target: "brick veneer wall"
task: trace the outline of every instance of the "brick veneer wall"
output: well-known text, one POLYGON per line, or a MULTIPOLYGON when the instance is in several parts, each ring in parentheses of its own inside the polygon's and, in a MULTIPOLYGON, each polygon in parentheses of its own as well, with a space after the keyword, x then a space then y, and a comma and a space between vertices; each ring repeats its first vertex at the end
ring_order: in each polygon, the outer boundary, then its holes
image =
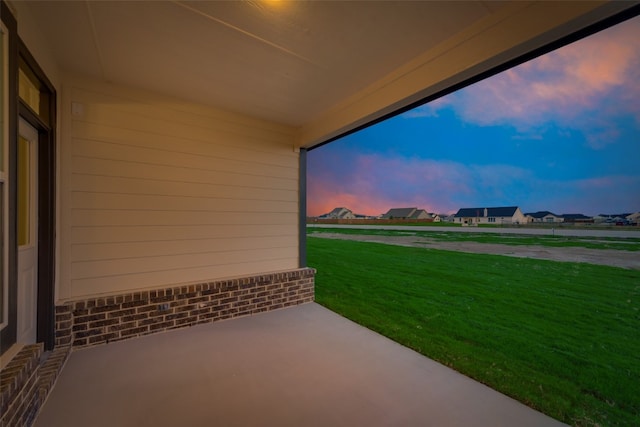
POLYGON ((67 358, 69 353, 69 347, 61 347, 43 355, 43 348, 42 344, 25 345, 0 373, 0 427, 19 426, 30 426, 44 402, 67 358))
POLYGON ((0 403, 0 426, 6 426, 21 425, 26 424, 26 419, 31 411, 31 407, 35 406, 35 402, 37 382, 37 370, 39 362, 43 349, 42 344, 34 344, 22 348, 20 352, 3 368, 0 374, 0 388, 1 392, 0 403))
POLYGON ((268 311, 313 301, 315 269, 303 268, 290 271, 153 290, 69 302, 56 306, 56 346, 81 347, 105 343, 158 332, 268 311))

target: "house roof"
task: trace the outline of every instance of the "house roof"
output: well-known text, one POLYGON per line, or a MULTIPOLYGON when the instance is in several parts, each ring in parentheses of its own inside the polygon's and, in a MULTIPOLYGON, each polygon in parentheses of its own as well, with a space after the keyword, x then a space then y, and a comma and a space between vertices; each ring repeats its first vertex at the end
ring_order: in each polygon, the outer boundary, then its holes
POLYGON ((549 215, 556 216, 554 217, 559 217, 559 216, 549 211, 537 211, 539 212, 529 213, 524 214, 533 218, 543 218, 549 215))
POLYGON ((348 211, 349 211, 349 209, 342 207, 337 207, 333 209, 329 214, 338 214, 345 210, 348 211))
POLYGON ((47 49, 41 56, 53 67, 70 75, 79 75, 172 96, 178 99, 212 106, 293 127, 298 134, 296 146, 308 148, 406 107, 519 57, 634 6, 634 2, 520 2, 394 2, 211 1, 53 1, 12 2, 18 14, 33 22, 37 32, 20 34, 28 46, 31 39, 46 41, 47 49))
POLYGON ((491 207, 465 208, 461 208, 455 215, 455 217, 512 217, 516 212, 518 208, 516 205, 511 207, 491 207), (486 216, 485 213, 485 208, 486 210, 486 216))
POLYGON ((620 214, 601 214, 597 215, 600 217, 609 218, 625 218, 631 215, 633 215, 633 213, 622 213, 620 214))
POLYGON ((561 217, 565 219, 590 219, 593 217, 586 216, 583 214, 562 214, 561 217))
POLYGON ((407 218, 411 217, 417 209, 416 207, 413 207, 409 208, 393 208, 383 215, 383 218, 407 218))
POLYGON ((347 215, 352 214, 353 214, 351 210, 347 208, 343 207, 336 207, 331 211, 322 215, 319 216, 319 218, 342 218, 347 215))

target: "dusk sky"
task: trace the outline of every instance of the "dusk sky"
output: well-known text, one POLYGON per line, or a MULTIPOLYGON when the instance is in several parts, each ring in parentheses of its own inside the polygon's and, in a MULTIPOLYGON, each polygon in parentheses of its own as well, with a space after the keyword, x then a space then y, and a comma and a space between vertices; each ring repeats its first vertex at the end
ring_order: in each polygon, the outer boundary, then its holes
POLYGON ((640 16, 415 109, 309 152, 308 157, 307 193, 308 215, 317 216, 339 207, 346 207, 359 214, 378 215, 396 207, 416 207, 437 213, 455 213, 459 208, 519 206, 524 213, 547 209, 557 214, 580 213, 591 215, 640 211, 640 16))

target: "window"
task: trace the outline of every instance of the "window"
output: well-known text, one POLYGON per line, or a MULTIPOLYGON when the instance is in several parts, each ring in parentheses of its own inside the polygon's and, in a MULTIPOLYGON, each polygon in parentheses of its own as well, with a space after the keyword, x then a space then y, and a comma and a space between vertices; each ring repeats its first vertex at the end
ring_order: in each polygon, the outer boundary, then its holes
POLYGON ((31 243, 32 239, 30 227, 31 223, 30 217, 32 196, 31 191, 32 186, 31 181, 31 161, 30 141, 19 135, 18 144, 18 165, 17 169, 18 173, 18 198, 17 210, 18 220, 18 246, 24 246, 31 243))
POLYGON ((40 115, 40 90, 34 82, 28 75, 24 68, 21 66, 19 70, 19 96, 36 114, 40 115))
POLYGON ((489 223, 494 223, 496 222, 496 218, 494 217, 489 217, 488 220, 489 223))
POLYGON ((44 82, 41 78, 44 74, 37 64, 31 63, 30 56, 23 56, 21 55, 19 59, 18 76, 18 94, 22 106, 27 108, 22 109, 20 115, 28 114, 23 110, 30 110, 39 119, 47 125, 51 125, 54 121, 51 109, 52 92, 48 81, 44 82))

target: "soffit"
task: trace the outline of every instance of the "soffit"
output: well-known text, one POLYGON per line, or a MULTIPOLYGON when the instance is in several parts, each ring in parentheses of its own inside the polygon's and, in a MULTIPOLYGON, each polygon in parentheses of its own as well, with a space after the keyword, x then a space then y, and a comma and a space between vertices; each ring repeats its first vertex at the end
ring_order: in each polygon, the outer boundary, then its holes
POLYGON ((221 2, 197 1, 191 2, 119 1, 115 2, 71 1, 33 1, 28 7, 63 70, 95 77, 107 81, 154 91, 293 126, 302 126, 342 100, 370 85, 423 52, 439 44, 502 7, 501 2, 352 2, 245 1, 221 2))
POLYGON ((261 0, 239 1, 58 1, 27 1, 26 6, 62 70, 128 86, 152 91, 300 128, 298 146, 310 147, 439 91, 637 4, 639 2, 597 1, 524 1, 520 2, 464 1, 286 1, 261 0))

